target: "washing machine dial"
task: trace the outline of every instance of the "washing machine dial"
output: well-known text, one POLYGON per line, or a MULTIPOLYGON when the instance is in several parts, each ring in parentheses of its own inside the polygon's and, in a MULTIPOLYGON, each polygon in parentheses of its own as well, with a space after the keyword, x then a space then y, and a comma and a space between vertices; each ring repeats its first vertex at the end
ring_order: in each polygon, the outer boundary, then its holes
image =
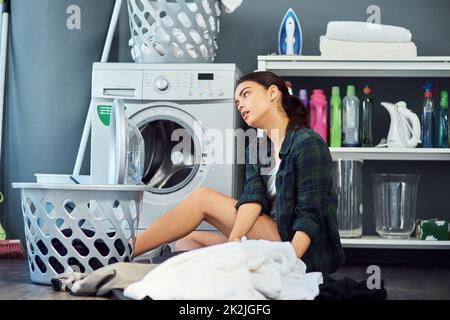
POLYGON ((169 83, 167 79, 163 77, 158 77, 155 82, 155 84, 156 88, 160 91, 164 91, 168 89, 169 85, 169 83))

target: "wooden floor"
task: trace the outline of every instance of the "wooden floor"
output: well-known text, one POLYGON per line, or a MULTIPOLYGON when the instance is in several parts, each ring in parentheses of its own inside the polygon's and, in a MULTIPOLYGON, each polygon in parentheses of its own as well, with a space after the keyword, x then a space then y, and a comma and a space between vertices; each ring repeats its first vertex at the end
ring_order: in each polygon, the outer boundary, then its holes
POLYGON ((51 286, 39 285, 32 283, 29 276, 28 266, 26 260, 0 260, 0 300, 69 300, 100 299, 105 300, 105 298, 85 297, 74 296, 66 292, 55 292, 51 286))
MULTIPOLYGON (((450 268, 413 267, 381 266, 381 277, 385 283, 385 287, 388 293, 388 299, 418 299, 422 300, 433 299, 450 299, 450 268)), ((56 292, 49 286, 37 285, 32 283, 29 277, 28 267, 25 261, 0 260, 0 300, 62 300, 85 299, 105 299, 103 298, 73 296, 65 292, 56 292)), ((365 280, 370 275, 366 273, 367 266, 348 265, 341 268, 332 276, 337 279, 344 277, 349 277, 359 281, 365 280)))

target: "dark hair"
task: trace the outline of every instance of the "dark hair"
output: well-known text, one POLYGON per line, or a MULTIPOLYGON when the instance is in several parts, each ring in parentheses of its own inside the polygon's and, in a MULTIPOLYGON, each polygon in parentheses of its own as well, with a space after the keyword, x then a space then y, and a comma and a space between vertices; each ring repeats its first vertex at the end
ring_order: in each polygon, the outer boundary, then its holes
POLYGON ((242 76, 237 82, 236 86, 246 81, 252 81, 264 86, 267 90, 272 85, 277 86, 282 95, 281 104, 289 119, 288 128, 294 130, 309 127, 308 112, 300 99, 294 95, 290 95, 284 79, 272 72, 266 71, 258 71, 242 76))

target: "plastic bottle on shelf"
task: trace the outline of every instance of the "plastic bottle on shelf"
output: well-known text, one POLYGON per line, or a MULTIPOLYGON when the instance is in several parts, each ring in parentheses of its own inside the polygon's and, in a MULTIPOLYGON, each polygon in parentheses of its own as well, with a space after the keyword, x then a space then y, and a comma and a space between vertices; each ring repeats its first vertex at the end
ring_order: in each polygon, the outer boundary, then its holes
POLYGON ((448 148, 449 146, 448 114, 448 91, 444 90, 442 90, 440 96, 440 101, 439 124, 439 139, 438 144, 439 148, 448 148))
POLYGON ((328 141, 327 137, 328 123, 328 116, 327 107, 328 107, 326 98, 322 89, 314 89, 309 102, 310 106, 310 128, 312 129, 320 135, 326 144, 328 141))
POLYGON ((361 141, 362 147, 373 147, 372 126, 372 120, 373 100, 371 95, 372 89, 366 84, 363 90, 364 97, 361 103, 362 108, 361 109, 361 141))
POLYGON ((360 106, 360 102, 358 98, 355 94, 355 85, 348 85, 346 95, 342 102, 343 115, 342 120, 342 145, 345 147, 359 147, 360 145, 359 129, 360 125, 359 110, 360 106))
POLYGON ((433 98, 432 89, 432 83, 427 83, 424 87, 425 92, 424 93, 423 107, 422 120, 422 148, 434 148, 435 144, 435 136, 434 129, 435 115, 433 98))
POLYGON ((342 103, 340 95, 340 90, 338 86, 332 86, 332 92, 330 100, 330 147, 342 147, 342 103))
POLYGON ((306 89, 301 89, 299 92, 299 98, 302 102, 304 106, 308 111, 309 108, 309 104, 308 100, 307 91, 306 89))
POLYGON ((292 83, 289 81, 285 81, 285 83, 287 87, 288 91, 290 95, 293 95, 292 83))

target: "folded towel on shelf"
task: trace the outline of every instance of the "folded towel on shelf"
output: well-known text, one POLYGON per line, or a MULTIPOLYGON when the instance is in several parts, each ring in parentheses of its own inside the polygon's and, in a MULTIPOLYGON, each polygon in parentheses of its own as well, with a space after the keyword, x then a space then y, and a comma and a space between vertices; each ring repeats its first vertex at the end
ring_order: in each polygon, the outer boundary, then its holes
POLYGON ((321 36, 320 41, 320 48, 321 56, 330 58, 347 59, 400 59, 417 58, 417 47, 413 42, 401 43, 354 42, 350 41, 342 41, 329 39, 325 36, 321 36))
POLYGON ((411 32, 409 30, 402 27, 354 21, 332 21, 328 23, 327 28, 326 37, 329 39, 345 41, 364 42, 373 42, 396 43, 406 43, 411 42, 412 36, 411 32))

